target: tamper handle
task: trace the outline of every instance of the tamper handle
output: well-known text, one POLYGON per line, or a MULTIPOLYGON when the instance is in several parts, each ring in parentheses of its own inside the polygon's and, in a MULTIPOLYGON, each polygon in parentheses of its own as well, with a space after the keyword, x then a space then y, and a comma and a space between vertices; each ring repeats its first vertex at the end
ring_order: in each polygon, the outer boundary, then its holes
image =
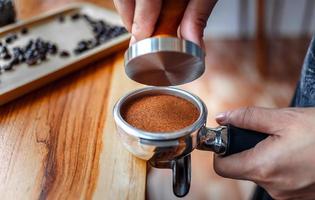
POLYGON ((182 19, 184 15, 185 10, 188 4, 189 0, 163 0, 160 15, 157 22, 155 27, 155 31, 153 32, 152 36, 170 36, 177 37, 177 31, 182 19))

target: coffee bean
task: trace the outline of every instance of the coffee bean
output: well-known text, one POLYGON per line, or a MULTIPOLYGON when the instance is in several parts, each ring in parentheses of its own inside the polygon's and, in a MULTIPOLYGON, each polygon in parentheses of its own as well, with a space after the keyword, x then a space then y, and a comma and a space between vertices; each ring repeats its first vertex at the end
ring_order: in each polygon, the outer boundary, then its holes
POLYGON ((48 51, 49 53, 54 55, 55 54, 57 53, 58 49, 56 45, 54 44, 48 44, 48 51))
POLYGON ((20 63, 21 62, 24 62, 25 60, 24 54, 23 50, 19 47, 15 47, 14 49, 13 47, 13 55, 14 59, 18 59, 20 63))
POLYGON ((8 44, 10 44, 18 38, 16 34, 11 34, 5 38, 5 42, 8 44))
POLYGON ((28 34, 28 29, 24 27, 24 28, 21 29, 21 34, 24 35, 28 34))
POLYGON ((8 53, 8 50, 6 46, 0 46, 0 54, 4 54, 8 53))
POLYGON ((34 41, 32 40, 33 39, 29 40, 25 47, 25 49, 26 51, 30 49, 33 45, 34 41))
POLYGON ((2 57, 4 60, 8 60, 12 58, 11 54, 7 53, 5 55, 4 53, 2 57))
POLYGON ((77 20, 82 16, 78 13, 76 13, 72 15, 71 18, 73 21, 77 20))
POLYGON ((70 55, 71 54, 67 51, 64 50, 60 52, 60 57, 69 57, 70 55))
POLYGON ((45 54, 41 54, 40 53, 39 58, 41 61, 46 61, 47 59, 47 55, 45 54))
POLYGON ((65 17, 62 15, 58 17, 58 21, 61 23, 63 23, 65 21, 65 17))
POLYGON ((85 19, 89 24, 93 22, 92 21, 90 17, 88 15, 84 14, 82 15, 83 19, 85 19))
POLYGON ((20 62, 19 58, 13 58, 13 59, 10 63, 12 66, 17 65, 20 63, 20 62))
POLYGON ((30 58, 26 60, 26 63, 30 66, 37 64, 37 61, 39 61, 35 58, 30 58))
POLYGON ((73 53, 74 51, 74 55, 75 53, 77 55, 82 53, 83 52, 79 49, 78 48, 74 49, 73 53))
POLYGON ((9 63, 7 65, 6 63, 3 67, 3 70, 6 71, 11 71, 13 69, 13 65, 9 63))

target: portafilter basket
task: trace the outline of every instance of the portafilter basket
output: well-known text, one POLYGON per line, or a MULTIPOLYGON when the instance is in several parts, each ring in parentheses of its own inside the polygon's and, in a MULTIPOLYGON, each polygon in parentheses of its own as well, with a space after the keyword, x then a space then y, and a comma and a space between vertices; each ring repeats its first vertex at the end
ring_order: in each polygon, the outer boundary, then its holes
POLYGON ((173 191, 176 196, 181 197, 185 196, 189 192, 191 177, 191 160, 190 153, 195 149, 211 151, 222 156, 226 156, 252 148, 258 143, 268 136, 262 133, 235 127, 230 125, 213 128, 206 127, 207 109, 202 100, 198 97, 186 91, 171 87, 148 87, 136 90, 120 98, 114 107, 113 112, 118 134, 125 147, 135 156, 148 161, 152 167, 161 168, 167 168, 172 169, 173 175, 173 191), (121 109, 126 103, 143 96, 152 95, 157 95, 164 94, 176 96, 184 99, 195 105, 198 109, 200 114, 197 120, 189 126, 183 129, 172 132, 149 132, 135 128, 126 122, 121 115, 121 109))

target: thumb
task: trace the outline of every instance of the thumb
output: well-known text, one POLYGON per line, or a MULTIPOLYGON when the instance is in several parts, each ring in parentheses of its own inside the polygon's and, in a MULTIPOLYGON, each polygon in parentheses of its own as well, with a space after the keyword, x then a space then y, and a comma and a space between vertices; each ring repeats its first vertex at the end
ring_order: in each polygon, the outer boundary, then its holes
POLYGON ((281 128, 284 128, 287 122, 287 112, 285 112, 285 109, 276 109, 256 107, 248 107, 239 109, 222 113, 216 116, 216 120, 219 124, 224 125, 230 124, 236 127, 252 130, 269 134, 277 134, 281 128))

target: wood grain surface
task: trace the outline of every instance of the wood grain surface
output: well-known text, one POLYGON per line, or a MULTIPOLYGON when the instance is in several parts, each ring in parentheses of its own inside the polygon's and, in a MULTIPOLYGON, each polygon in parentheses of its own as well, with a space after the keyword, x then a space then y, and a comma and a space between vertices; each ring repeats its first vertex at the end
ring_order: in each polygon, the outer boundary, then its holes
MULTIPOLYGON (((145 199, 146 169, 146 163, 131 156, 121 145, 116 135, 112 114, 112 108, 117 99, 127 92, 141 86, 127 79, 123 69, 123 52, 118 52, 84 68, 83 69, 1 107, 0 108, 0 199, 8 200, 19 199, 145 199)), ((209 112, 208 119, 208 126, 217 126, 213 118, 218 112, 250 105, 255 105, 273 107, 282 107, 288 105, 298 78, 301 65, 309 40, 270 40, 267 50, 267 77, 260 76, 259 69, 261 59, 257 58, 256 42, 240 40, 216 41, 208 40, 206 44, 206 56, 207 69, 203 77, 192 83, 181 87, 197 95, 205 101, 209 112)), ((225 179, 216 175, 212 167, 212 154, 208 152, 194 151, 192 157, 192 183, 190 193, 183 199, 212 199, 216 200, 235 199, 240 200, 247 199, 251 195, 253 184, 247 182, 225 179)), ((148 175, 147 193, 150 200, 177 199, 172 193, 170 170, 161 170, 151 169, 148 175)), ((19 18, 27 18, 47 10, 55 8, 75 0, 16 0, 19 18)), ((113 8, 112 2, 108 0, 90 0, 98 5, 113 8)))
MULTIPOLYGON (((123 70, 123 52, 118 52, 86 67, 82 70, 52 83, 40 89, 1 107, 0 108, 0 193, 1 199, 112 199, 144 199, 145 195, 146 169, 146 163, 135 158, 122 147, 115 133, 114 123, 112 117, 112 108, 115 101, 123 94, 139 86, 127 79, 123 70)), ((27 18, 40 13, 46 10, 55 8, 71 1, 63 0, 16 0, 18 15, 22 18, 27 18)), ((100 5, 112 7, 111 1, 93 1, 100 5)))

